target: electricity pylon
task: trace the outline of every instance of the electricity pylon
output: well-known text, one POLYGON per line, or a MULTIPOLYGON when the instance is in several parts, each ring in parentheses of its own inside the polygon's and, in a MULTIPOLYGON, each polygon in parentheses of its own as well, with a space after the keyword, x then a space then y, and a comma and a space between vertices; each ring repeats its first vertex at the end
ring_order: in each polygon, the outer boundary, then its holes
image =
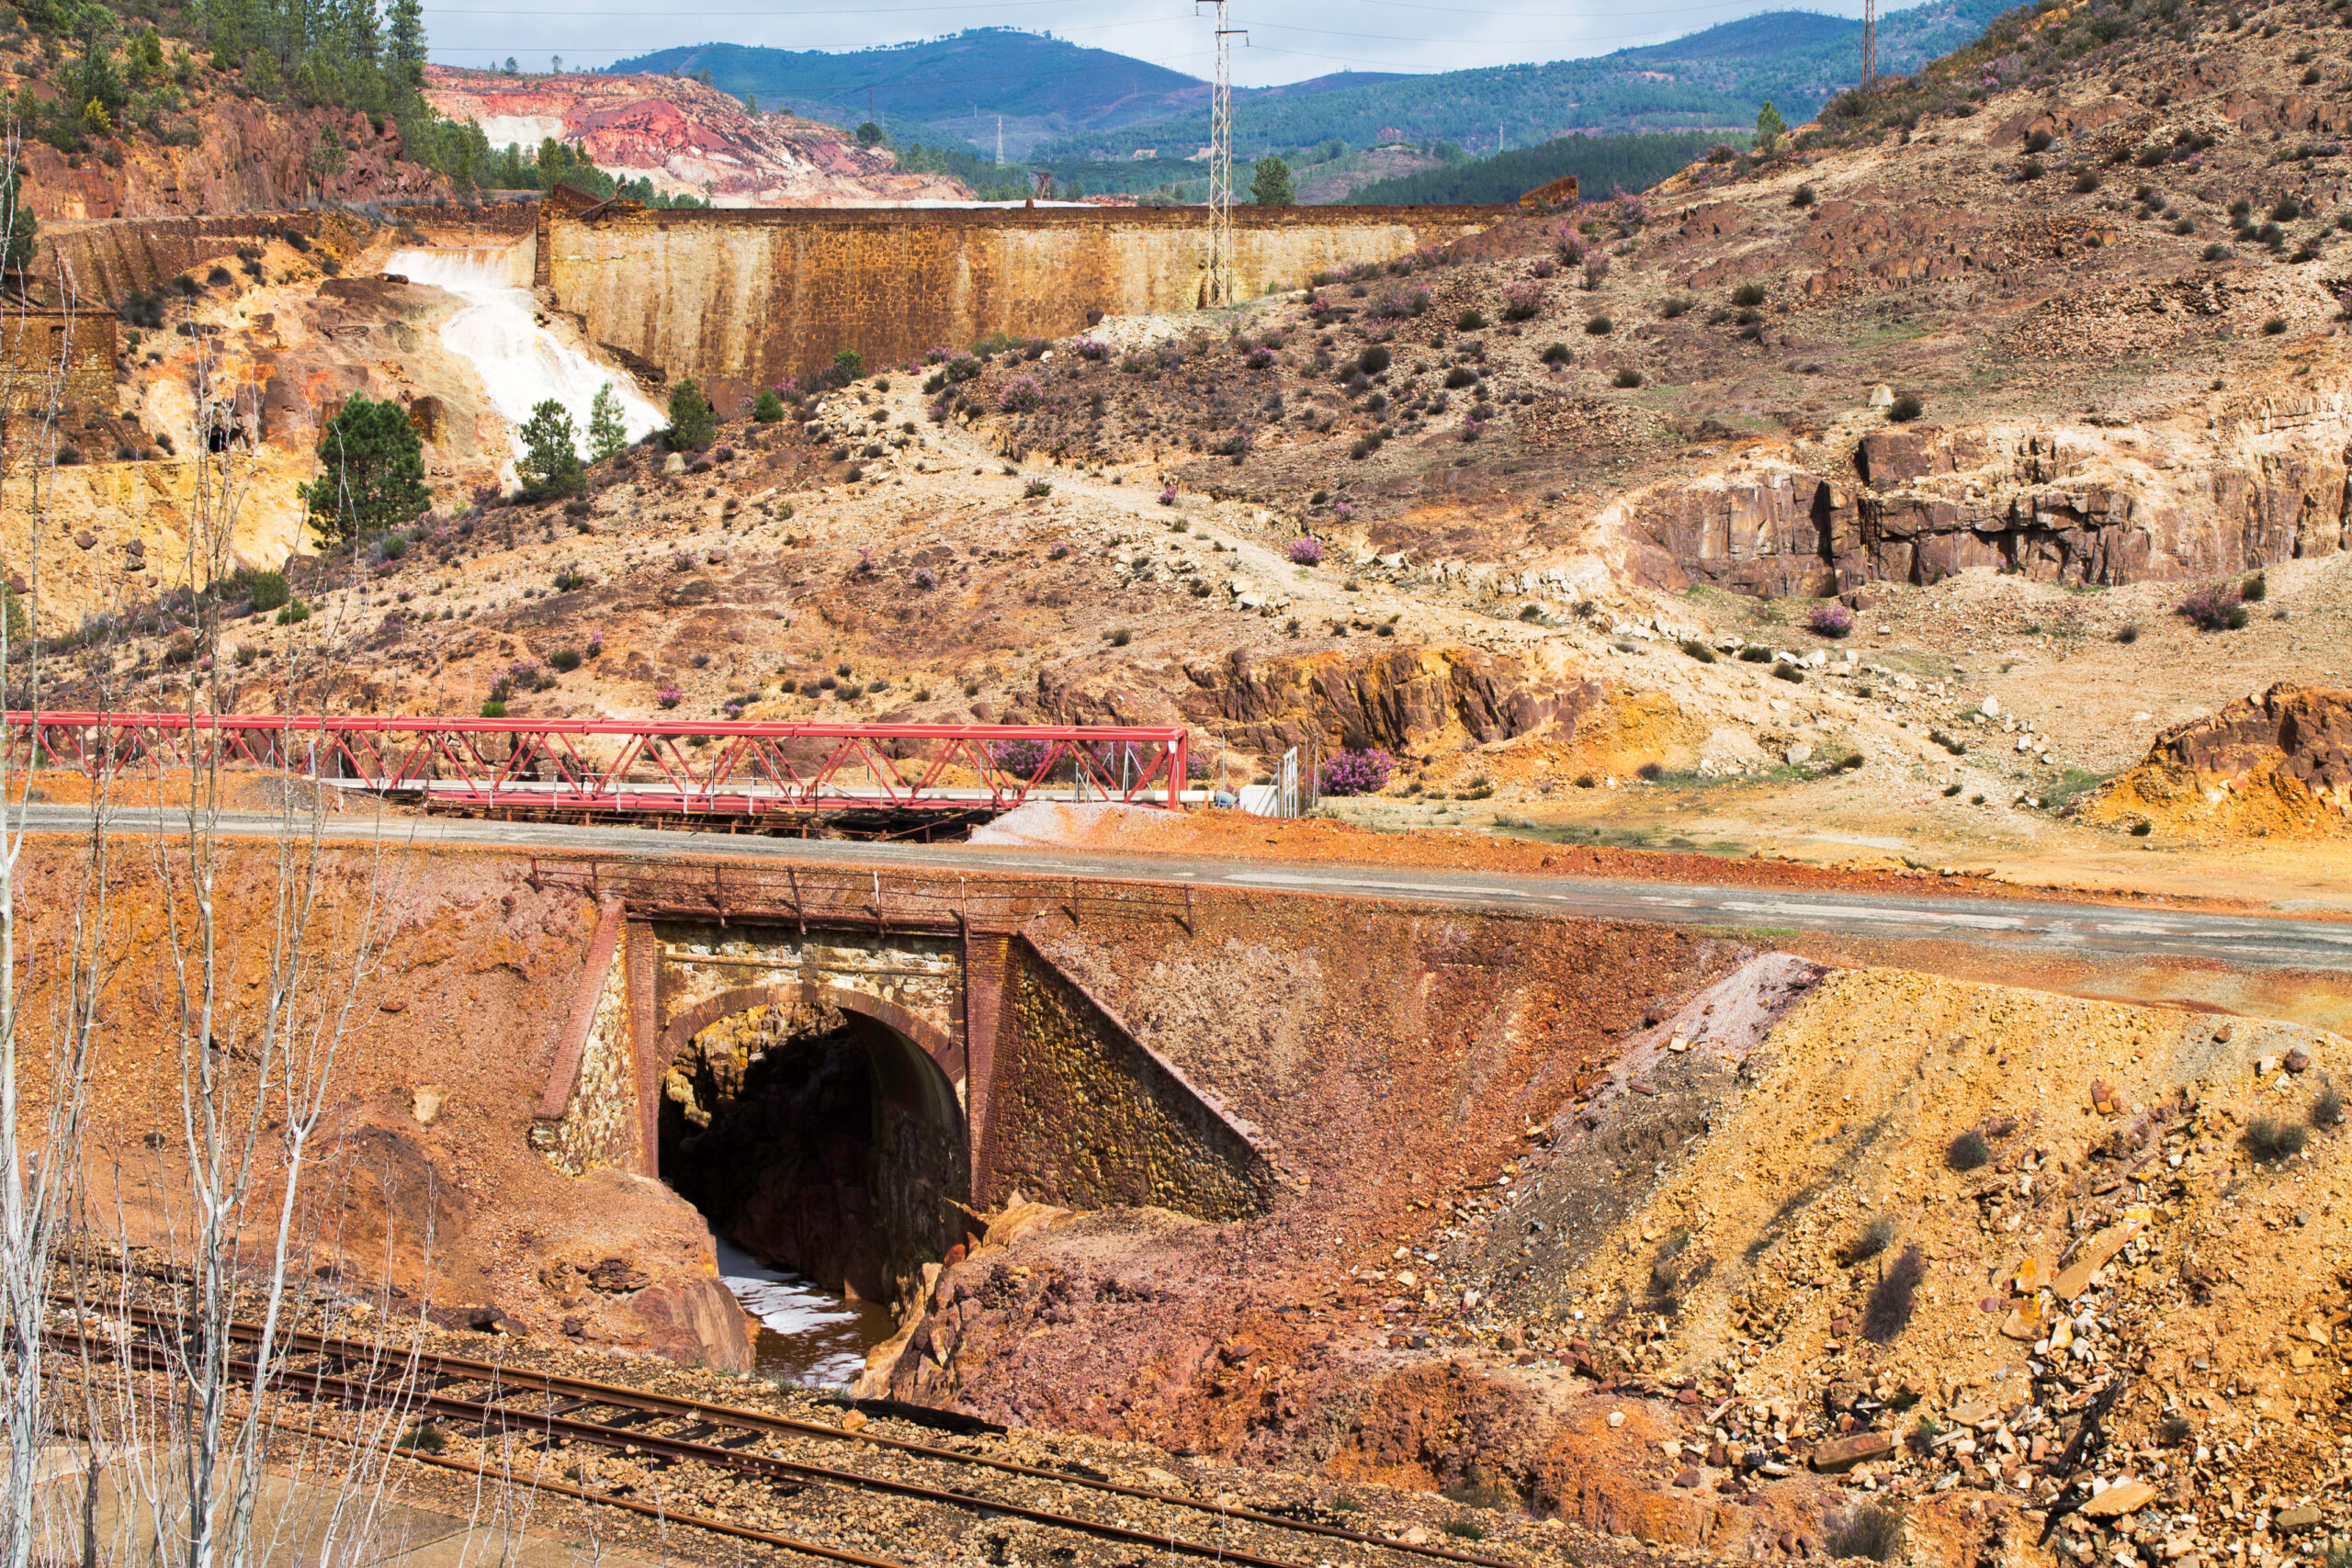
POLYGON ((1865 92, 1872 89, 1875 73, 1875 0, 1865 0, 1865 15, 1863 20, 1862 52, 1860 85, 1865 92))
POLYGON ((1196 0, 1196 17, 1203 4, 1214 3, 1216 15, 1216 70, 1211 117, 1209 257, 1203 299, 1204 305, 1234 304, 1238 289, 1232 217, 1234 199, 1232 160, 1232 124, 1229 40, 1234 36, 1247 37, 1246 29, 1232 29, 1227 24, 1227 0, 1196 0))

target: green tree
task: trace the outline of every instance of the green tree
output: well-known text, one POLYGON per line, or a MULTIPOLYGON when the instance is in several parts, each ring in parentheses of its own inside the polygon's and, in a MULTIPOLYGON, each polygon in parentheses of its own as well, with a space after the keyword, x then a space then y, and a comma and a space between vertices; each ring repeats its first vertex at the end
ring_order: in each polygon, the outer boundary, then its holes
POLYGON ((759 111, 758 95, 754 92, 746 91, 742 96, 742 103, 747 113, 757 115, 759 111))
POLYGON ((876 146, 884 141, 885 134, 881 127, 876 122, 869 120, 856 127, 855 137, 860 145, 869 149, 876 146))
POLYGON ((752 417, 760 423, 775 423, 784 420, 786 410, 782 399, 774 389, 763 389, 755 399, 752 417))
POLYGON ((1785 122, 1772 102, 1768 100, 1763 105, 1757 117, 1752 151, 1758 155, 1768 155, 1775 151, 1787 129, 1785 122))
POLYGON ((695 381, 684 378, 672 389, 668 407, 670 424, 666 435, 673 450, 702 451, 716 436, 716 418, 712 406, 695 381))
POLYGON ((160 38, 153 28, 147 28, 138 35, 129 51, 128 73, 133 86, 142 88, 164 73, 165 63, 160 38))
POLYGON ((628 440, 616 389, 610 381, 601 387, 592 402, 587 434, 591 461, 603 462, 627 448, 628 440))
POLYGON ((538 403, 519 434, 525 450, 516 464, 526 495, 534 500, 545 500, 572 494, 582 487, 582 473, 571 417, 560 402, 550 398, 538 403))
POLYGON ((865 373, 862 355, 856 349, 843 348, 836 352, 831 364, 831 377, 836 385, 845 386, 863 378, 865 373))
POLYGON ((391 74, 394 92, 399 100, 412 100, 421 92, 427 51, 421 0, 391 0, 387 9, 386 65, 391 74))
POLYGON ((1253 204, 1262 207, 1287 207, 1296 203, 1290 168, 1283 159, 1270 155, 1257 161, 1254 165, 1250 194, 1253 204))
POLYGON ((411 521, 432 503, 424 480, 421 439, 404 410, 395 400, 374 400, 355 393, 326 425, 318 450, 323 471, 299 492, 307 504, 311 528, 328 544, 355 539, 411 521))
POLYGON ((6 221, 6 242, 0 242, 0 272, 21 273, 31 264, 36 247, 38 222, 29 207, 20 199, 19 170, 12 164, 0 174, 0 219, 6 221))

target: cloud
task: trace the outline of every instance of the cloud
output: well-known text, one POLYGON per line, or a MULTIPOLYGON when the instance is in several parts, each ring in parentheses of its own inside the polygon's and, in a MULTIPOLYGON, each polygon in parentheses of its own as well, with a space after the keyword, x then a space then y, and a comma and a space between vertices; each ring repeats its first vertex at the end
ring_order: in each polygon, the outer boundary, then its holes
MULTIPOLYGON (((793 50, 847 51, 940 36, 967 28, 1000 26, 1043 32, 1204 77, 1214 69, 1213 10, 1179 0, 1002 0, 986 5, 883 0, 861 7, 835 0, 809 0, 786 8, 724 0, 708 9, 650 9, 644 0, 608 0, 561 7, 544 0, 442 0, 425 12, 434 58, 444 64, 482 66, 514 56, 526 70, 546 70, 553 55, 575 70, 673 46, 722 41, 793 50)), ((1233 43, 1234 78, 1243 85, 1272 85, 1349 69, 1422 73, 1582 57, 1663 40, 1759 12, 1788 8, 1791 0, 1682 0, 1622 8, 1480 0, 1455 6, 1425 0, 1297 0, 1282 6, 1231 6, 1231 25, 1249 33, 1233 43)), ((1859 0, 1810 0, 1805 8, 1859 16, 1859 0)))

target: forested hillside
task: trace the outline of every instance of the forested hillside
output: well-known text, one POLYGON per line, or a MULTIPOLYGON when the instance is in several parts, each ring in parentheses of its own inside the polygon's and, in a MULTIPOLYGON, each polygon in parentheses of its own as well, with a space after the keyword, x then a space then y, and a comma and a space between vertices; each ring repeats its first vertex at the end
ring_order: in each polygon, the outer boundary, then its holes
POLYGON ((1484 159, 1459 161, 1419 173, 1363 185, 1348 197, 1350 203, 1366 205, 1508 204, 1531 190, 1570 174, 1578 176, 1582 197, 1592 200, 1613 194, 1637 192, 1698 159, 1723 138, 1712 132, 1676 132, 1617 137, 1565 136, 1540 147, 1511 152, 1484 159))

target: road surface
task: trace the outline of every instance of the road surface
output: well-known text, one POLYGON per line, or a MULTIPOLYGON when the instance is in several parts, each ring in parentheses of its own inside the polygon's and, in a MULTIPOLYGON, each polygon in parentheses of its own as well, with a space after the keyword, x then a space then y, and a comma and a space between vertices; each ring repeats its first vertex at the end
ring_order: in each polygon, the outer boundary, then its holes
MULTIPOLYGON (((1270 892, 1379 898, 1476 909, 1634 920, 1758 932, 1804 931, 1868 938, 1961 940, 2016 951, 2018 957, 2202 960, 2240 966, 2328 970, 2352 964, 2352 923, 2028 899, 1956 898, 1868 892, 1802 892, 1739 886, 1654 882, 981 846, 815 840, 612 827, 372 816, 328 818, 327 832, 337 840, 380 838, 386 844, 478 848, 553 856, 594 854, 656 858, 719 855, 748 860, 938 874, 1070 876, 1270 892)), ((34 805, 27 824, 37 832, 87 832, 86 807, 34 805)), ((108 818, 114 831, 136 833, 180 827, 185 818, 144 809, 117 809, 108 818)), ((273 836, 279 819, 261 814, 220 818, 221 830, 239 836, 273 836)))

